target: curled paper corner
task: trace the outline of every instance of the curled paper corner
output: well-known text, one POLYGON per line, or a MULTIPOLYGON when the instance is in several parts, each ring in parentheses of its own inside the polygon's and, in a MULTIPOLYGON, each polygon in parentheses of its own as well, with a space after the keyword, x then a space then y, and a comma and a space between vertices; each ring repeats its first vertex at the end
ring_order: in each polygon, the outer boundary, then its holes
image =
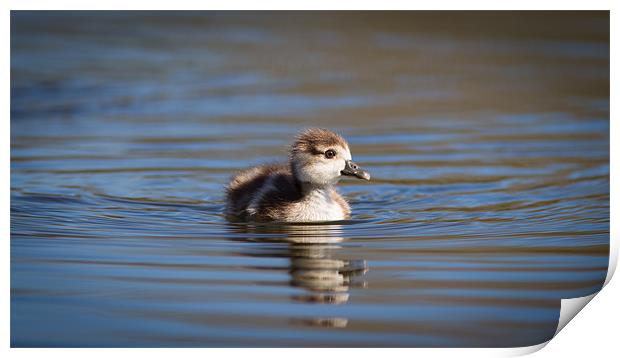
POLYGON ((554 335, 555 336, 596 296, 610 281, 616 269, 618 260, 618 254, 617 245, 615 245, 614 240, 610 240, 610 252, 607 275, 603 287, 599 291, 586 296, 561 300, 561 305, 560 316, 558 322, 558 326, 554 335))
POLYGON ((618 247, 615 240, 610 240, 610 248, 608 270, 605 281, 601 290, 586 296, 566 299, 562 299, 560 313, 556 330, 552 338, 549 340, 540 344, 526 347, 515 348, 511 353, 515 356, 530 354, 535 352, 545 347, 578 313, 609 283, 613 276, 617 267, 618 259, 618 247))
POLYGON ((597 292, 590 295, 586 296, 561 300, 561 306, 558 324, 556 331, 551 339, 548 340, 539 344, 523 347, 519 347, 511 348, 504 352, 503 356, 507 356, 511 357, 522 356, 537 352, 543 348, 571 321, 598 293, 597 292))
POLYGON ((540 350, 546 346, 549 342, 550 340, 538 344, 524 347, 511 348, 507 351, 505 356, 510 357, 515 357, 528 355, 536 352, 540 350))
POLYGON ((618 240, 610 238, 609 255, 608 270, 605 282, 604 281, 603 288, 609 283, 615 272, 617 266, 618 260, 618 240))
POLYGON ((561 300, 561 307, 560 314, 556 331, 554 337, 587 305, 598 293, 597 292, 590 295, 574 298, 561 300))
POLYGON ((524 347, 512 348, 504 352, 506 356, 524 356, 538 351, 545 347, 579 312, 609 283, 614 274, 617 267, 618 259, 618 248, 614 241, 615 240, 610 240, 610 252, 607 275, 603 287, 599 291, 586 296, 566 299, 561 299, 561 305, 557 328, 552 338, 545 342, 535 345, 524 347))

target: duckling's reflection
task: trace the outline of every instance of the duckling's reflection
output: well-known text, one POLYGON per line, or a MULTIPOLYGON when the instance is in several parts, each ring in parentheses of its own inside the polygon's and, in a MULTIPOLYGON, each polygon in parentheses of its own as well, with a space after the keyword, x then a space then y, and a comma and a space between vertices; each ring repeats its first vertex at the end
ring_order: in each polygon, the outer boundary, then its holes
POLYGON ((290 265, 291 285, 306 288, 307 293, 292 298, 299 301, 332 304, 339 304, 347 302, 349 298, 349 288, 354 277, 364 274, 367 270, 367 263, 363 260, 345 260, 332 257, 334 252, 340 248, 332 242, 318 240, 314 243, 298 243, 292 242, 289 249, 291 254, 290 265))
MULTIPOLYGON (((369 270, 365 260, 355 259, 343 259, 335 257, 337 252, 341 249, 339 243, 343 241, 341 225, 297 225, 271 226, 253 226, 235 227, 236 232, 250 233, 263 235, 268 233, 268 238, 254 239, 250 241, 259 241, 287 243, 289 245, 275 252, 271 250, 251 254, 255 256, 288 257, 290 261, 290 285, 304 289, 304 293, 292 296, 293 300, 307 303, 326 304, 343 304, 348 302, 350 296, 349 291, 350 287, 365 287, 366 283, 363 279, 363 275, 369 270)), ((310 319, 292 319, 296 323, 326 327, 345 327, 348 323, 346 318, 336 317, 319 317, 310 319)))

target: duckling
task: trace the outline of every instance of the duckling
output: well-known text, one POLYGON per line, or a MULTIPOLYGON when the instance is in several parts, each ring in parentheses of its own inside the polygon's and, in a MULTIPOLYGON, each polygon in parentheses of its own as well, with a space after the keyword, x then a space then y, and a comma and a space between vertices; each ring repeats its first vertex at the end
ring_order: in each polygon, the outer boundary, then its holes
POLYGON ((273 221, 286 222, 307 222, 344 220, 350 218, 350 207, 346 200, 335 190, 335 186, 342 176, 351 176, 370 181, 370 175, 353 162, 347 142, 343 137, 326 129, 312 128, 301 132, 292 144, 289 164, 269 164, 258 166, 245 170, 234 176, 226 188, 227 200, 226 215, 231 220, 239 219, 248 221, 267 222, 273 221))

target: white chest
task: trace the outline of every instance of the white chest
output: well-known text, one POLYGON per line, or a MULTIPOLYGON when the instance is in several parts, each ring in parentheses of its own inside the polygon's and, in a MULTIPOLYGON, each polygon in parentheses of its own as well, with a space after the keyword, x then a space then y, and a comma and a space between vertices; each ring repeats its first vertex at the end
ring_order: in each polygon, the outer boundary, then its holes
POLYGON ((298 203, 296 210, 289 215, 289 221, 305 222, 312 221, 329 221, 344 220, 345 216, 341 206, 332 198, 330 191, 326 190, 315 190, 306 196, 306 198, 298 203))

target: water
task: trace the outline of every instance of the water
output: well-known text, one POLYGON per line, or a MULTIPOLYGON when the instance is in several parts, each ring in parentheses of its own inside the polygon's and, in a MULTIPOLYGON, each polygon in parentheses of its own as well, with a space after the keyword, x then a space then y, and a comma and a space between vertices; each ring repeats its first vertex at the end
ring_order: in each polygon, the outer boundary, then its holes
POLYGON ((561 298, 583 296, 600 290, 607 271, 609 239, 609 13, 213 13, 11 13, 11 346, 521 346, 542 343, 555 333, 561 298), (344 180, 339 187, 353 208, 352 220, 332 225, 265 226, 228 224, 223 217, 223 187, 235 170, 263 162, 284 159, 292 137, 301 127, 322 126, 341 132, 350 142, 354 160, 371 172, 372 182, 344 180))

